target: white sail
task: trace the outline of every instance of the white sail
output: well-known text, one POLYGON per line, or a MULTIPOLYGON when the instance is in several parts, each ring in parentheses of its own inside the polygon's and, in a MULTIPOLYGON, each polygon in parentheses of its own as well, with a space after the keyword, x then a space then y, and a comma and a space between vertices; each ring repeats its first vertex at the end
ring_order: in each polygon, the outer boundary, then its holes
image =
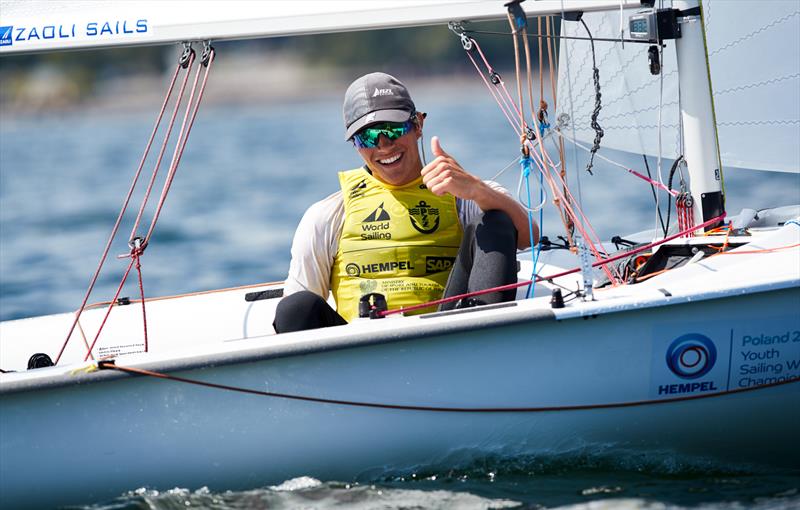
MULTIPOLYGON (((451 20, 502 19, 507 15, 503 0, 388 0, 371 2, 354 0, 333 1, 329 0, 217 1, 212 0, 178 1, 142 1, 134 2, 87 0, 56 2, 40 0, 1 0, 0 5, 0 54, 118 46, 146 45, 185 41, 239 39, 414 26, 447 22, 451 20)), ((640 0, 536 0, 525 3, 525 10, 531 14, 549 14, 561 12, 562 7, 568 9, 592 10, 638 6, 640 0)))
MULTIPOLYGON (((773 0, 758 2, 703 0, 715 111, 723 166, 789 172, 800 172, 800 21, 800 3, 793 0, 773 0)), ((605 133, 600 146, 636 153, 654 155, 659 154, 659 103, 661 103, 661 156, 673 158, 680 154, 678 81, 674 42, 668 41, 663 53, 663 75, 650 75, 646 44, 598 42, 594 44, 600 74, 602 108, 598 121, 605 133)), ((575 137, 590 145, 596 134, 590 126, 590 117, 596 102, 592 79, 590 42, 566 40, 561 45, 559 80, 559 113, 568 113, 574 121, 575 137)), ((584 19, 595 38, 620 38, 620 12, 584 14, 584 19)), ((579 22, 563 22, 563 35, 586 37, 586 31, 579 22)))

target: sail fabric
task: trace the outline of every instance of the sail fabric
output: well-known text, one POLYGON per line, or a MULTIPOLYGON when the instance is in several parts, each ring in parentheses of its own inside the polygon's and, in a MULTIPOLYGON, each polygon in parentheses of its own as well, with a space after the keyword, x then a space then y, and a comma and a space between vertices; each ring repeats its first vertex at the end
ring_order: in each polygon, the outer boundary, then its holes
MULTIPOLYGON (((794 0, 767 0, 756 2, 703 0, 703 6, 713 94, 723 168, 730 167, 800 173, 800 21, 800 3, 794 0)), ((600 73, 602 108, 598 120, 605 133, 600 146, 638 154, 657 155, 673 159, 681 154, 680 139, 679 85, 674 41, 667 41, 663 52, 662 75, 651 75, 648 61, 648 44, 595 41, 595 55, 600 73), (662 127, 659 146, 659 122, 662 127)), ((563 39, 560 45, 558 114, 568 114, 571 124, 564 129, 564 134, 590 146, 596 134, 589 124, 595 104, 590 41, 563 39)), ((595 38, 620 38, 621 21, 627 38, 627 11, 621 20, 619 12, 585 13, 583 18, 595 38)), ((587 37, 586 31, 581 23, 563 21, 561 35, 587 37)))

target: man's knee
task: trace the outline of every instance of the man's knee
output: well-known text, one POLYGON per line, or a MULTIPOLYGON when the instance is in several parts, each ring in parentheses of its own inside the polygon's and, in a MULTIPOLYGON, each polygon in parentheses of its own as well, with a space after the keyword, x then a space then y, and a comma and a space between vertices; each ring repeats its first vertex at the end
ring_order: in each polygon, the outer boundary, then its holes
POLYGON ((502 210, 493 209, 484 212, 476 228, 475 236, 479 239, 489 239, 501 242, 511 243, 516 249, 517 235, 516 228, 510 216, 502 210))
POLYGON ((326 314, 326 309, 330 307, 320 296, 312 292, 303 290, 285 297, 277 304, 273 326, 278 333, 310 329, 323 326, 323 319, 326 314))
POLYGON ((323 299, 318 295, 312 292, 304 290, 292 294, 281 299, 277 306, 276 314, 291 312, 298 310, 308 310, 317 309, 320 305, 325 303, 323 299))

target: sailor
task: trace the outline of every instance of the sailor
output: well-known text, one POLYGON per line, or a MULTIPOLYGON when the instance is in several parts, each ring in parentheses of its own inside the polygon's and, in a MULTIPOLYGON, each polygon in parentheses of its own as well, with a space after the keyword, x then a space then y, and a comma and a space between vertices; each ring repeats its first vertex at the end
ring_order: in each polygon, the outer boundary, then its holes
MULTIPOLYGON (((405 85, 386 73, 370 73, 355 80, 346 91, 343 108, 346 140, 352 142, 365 163, 363 167, 339 173, 340 190, 311 206, 300 221, 291 248, 292 257, 282 300, 277 307, 274 328, 279 333, 345 324, 358 317, 358 302, 362 295, 376 293, 385 295, 389 310, 516 282, 516 250, 529 246, 528 217, 521 205, 496 183, 481 180, 465 170, 454 157, 445 152, 437 136, 430 141, 434 160, 423 166, 418 143, 422 137, 425 114, 418 111, 405 85), (336 302, 336 311, 327 302, 330 292, 336 302)), ((514 300, 515 289, 481 295, 477 300, 443 304, 441 309, 514 300)), ((534 224, 534 239, 538 238, 538 227, 534 224)), ((417 313, 436 310, 432 306, 417 313)))

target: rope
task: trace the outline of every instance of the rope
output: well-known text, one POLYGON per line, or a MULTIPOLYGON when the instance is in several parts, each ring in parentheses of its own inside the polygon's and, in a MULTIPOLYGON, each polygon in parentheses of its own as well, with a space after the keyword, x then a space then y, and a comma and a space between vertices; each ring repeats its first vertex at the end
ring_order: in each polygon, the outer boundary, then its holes
POLYGON ((75 317, 69 329, 65 340, 55 360, 56 366, 60 360, 84 310, 98 278, 120 226, 135 189, 155 137, 157 133, 167 105, 173 91, 179 72, 183 66, 180 60, 176 67, 166 93, 141 159, 114 225, 105 246, 97 267, 92 277, 82 302, 75 314, 75 317))
MULTIPOLYGON (((671 189, 662 183, 646 176, 628 167, 614 161, 598 153, 596 156, 600 159, 612 165, 622 169, 634 176, 661 190, 666 192, 675 197, 681 192, 671 189)), ((574 139, 564 134, 560 130, 556 130, 558 136, 570 142, 579 148, 589 153, 591 149, 583 145, 574 139)))
POLYGON ((656 400, 643 400, 639 401, 560 406, 482 407, 438 406, 396 404, 325 398, 252 389, 186 378, 139 368, 116 365, 112 359, 97 362, 97 370, 112 370, 133 375, 145 376, 204 387, 253 395, 317 403, 356 407, 412 411, 464 413, 498 413, 566 411, 630 407, 693 400, 743 392, 800 382, 800 378, 796 377, 761 385, 703 394, 682 396, 656 400))
MULTIPOLYGON (((378 312, 379 316, 384 317, 395 314, 413 311, 480 295, 514 289, 532 284, 534 280, 525 280, 514 283, 448 297, 406 307, 378 312)), ((664 238, 614 256, 593 262, 592 267, 604 266, 616 261, 648 250, 682 236, 688 233, 688 231, 682 231, 664 238)), ((582 271, 581 267, 577 267, 544 277, 538 275, 534 281, 548 281, 582 271)), ((711 219, 696 227, 697 230, 725 219, 725 213, 719 216, 711 219)))
POLYGON ((599 70, 596 64, 594 41, 588 27, 583 19, 580 20, 590 38, 592 58, 592 65, 593 79, 595 91, 595 105, 591 117, 591 127, 595 132, 595 136, 590 153, 590 160, 587 165, 586 170, 591 176, 591 169, 592 168, 595 154, 599 148, 601 139, 604 135, 604 131, 597 121, 597 119, 602 108, 599 78, 599 70))
POLYGON ((131 248, 130 253, 121 257, 130 257, 131 260, 121 279, 113 298, 109 303, 104 316, 91 344, 87 346, 87 352, 83 361, 93 357, 92 352, 117 301, 131 271, 135 267, 137 271, 142 307, 142 316, 145 353, 149 349, 143 280, 141 268, 141 257, 151 237, 184 150, 203 95, 214 54, 214 49, 207 45, 203 57, 202 67, 198 65, 170 167, 160 199, 146 236, 142 238, 135 235, 150 195, 184 95, 189 76, 196 56, 190 45, 186 45, 180 58, 144 153, 132 184, 108 241, 104 252, 86 295, 79 309, 75 314, 75 319, 56 359, 55 364, 59 362, 71 338, 105 261, 109 250, 128 205, 157 132, 181 69, 186 69, 185 75, 150 179, 135 220, 129 244, 131 248), (193 99, 197 90, 201 68, 205 68, 202 84, 193 107, 193 99))

